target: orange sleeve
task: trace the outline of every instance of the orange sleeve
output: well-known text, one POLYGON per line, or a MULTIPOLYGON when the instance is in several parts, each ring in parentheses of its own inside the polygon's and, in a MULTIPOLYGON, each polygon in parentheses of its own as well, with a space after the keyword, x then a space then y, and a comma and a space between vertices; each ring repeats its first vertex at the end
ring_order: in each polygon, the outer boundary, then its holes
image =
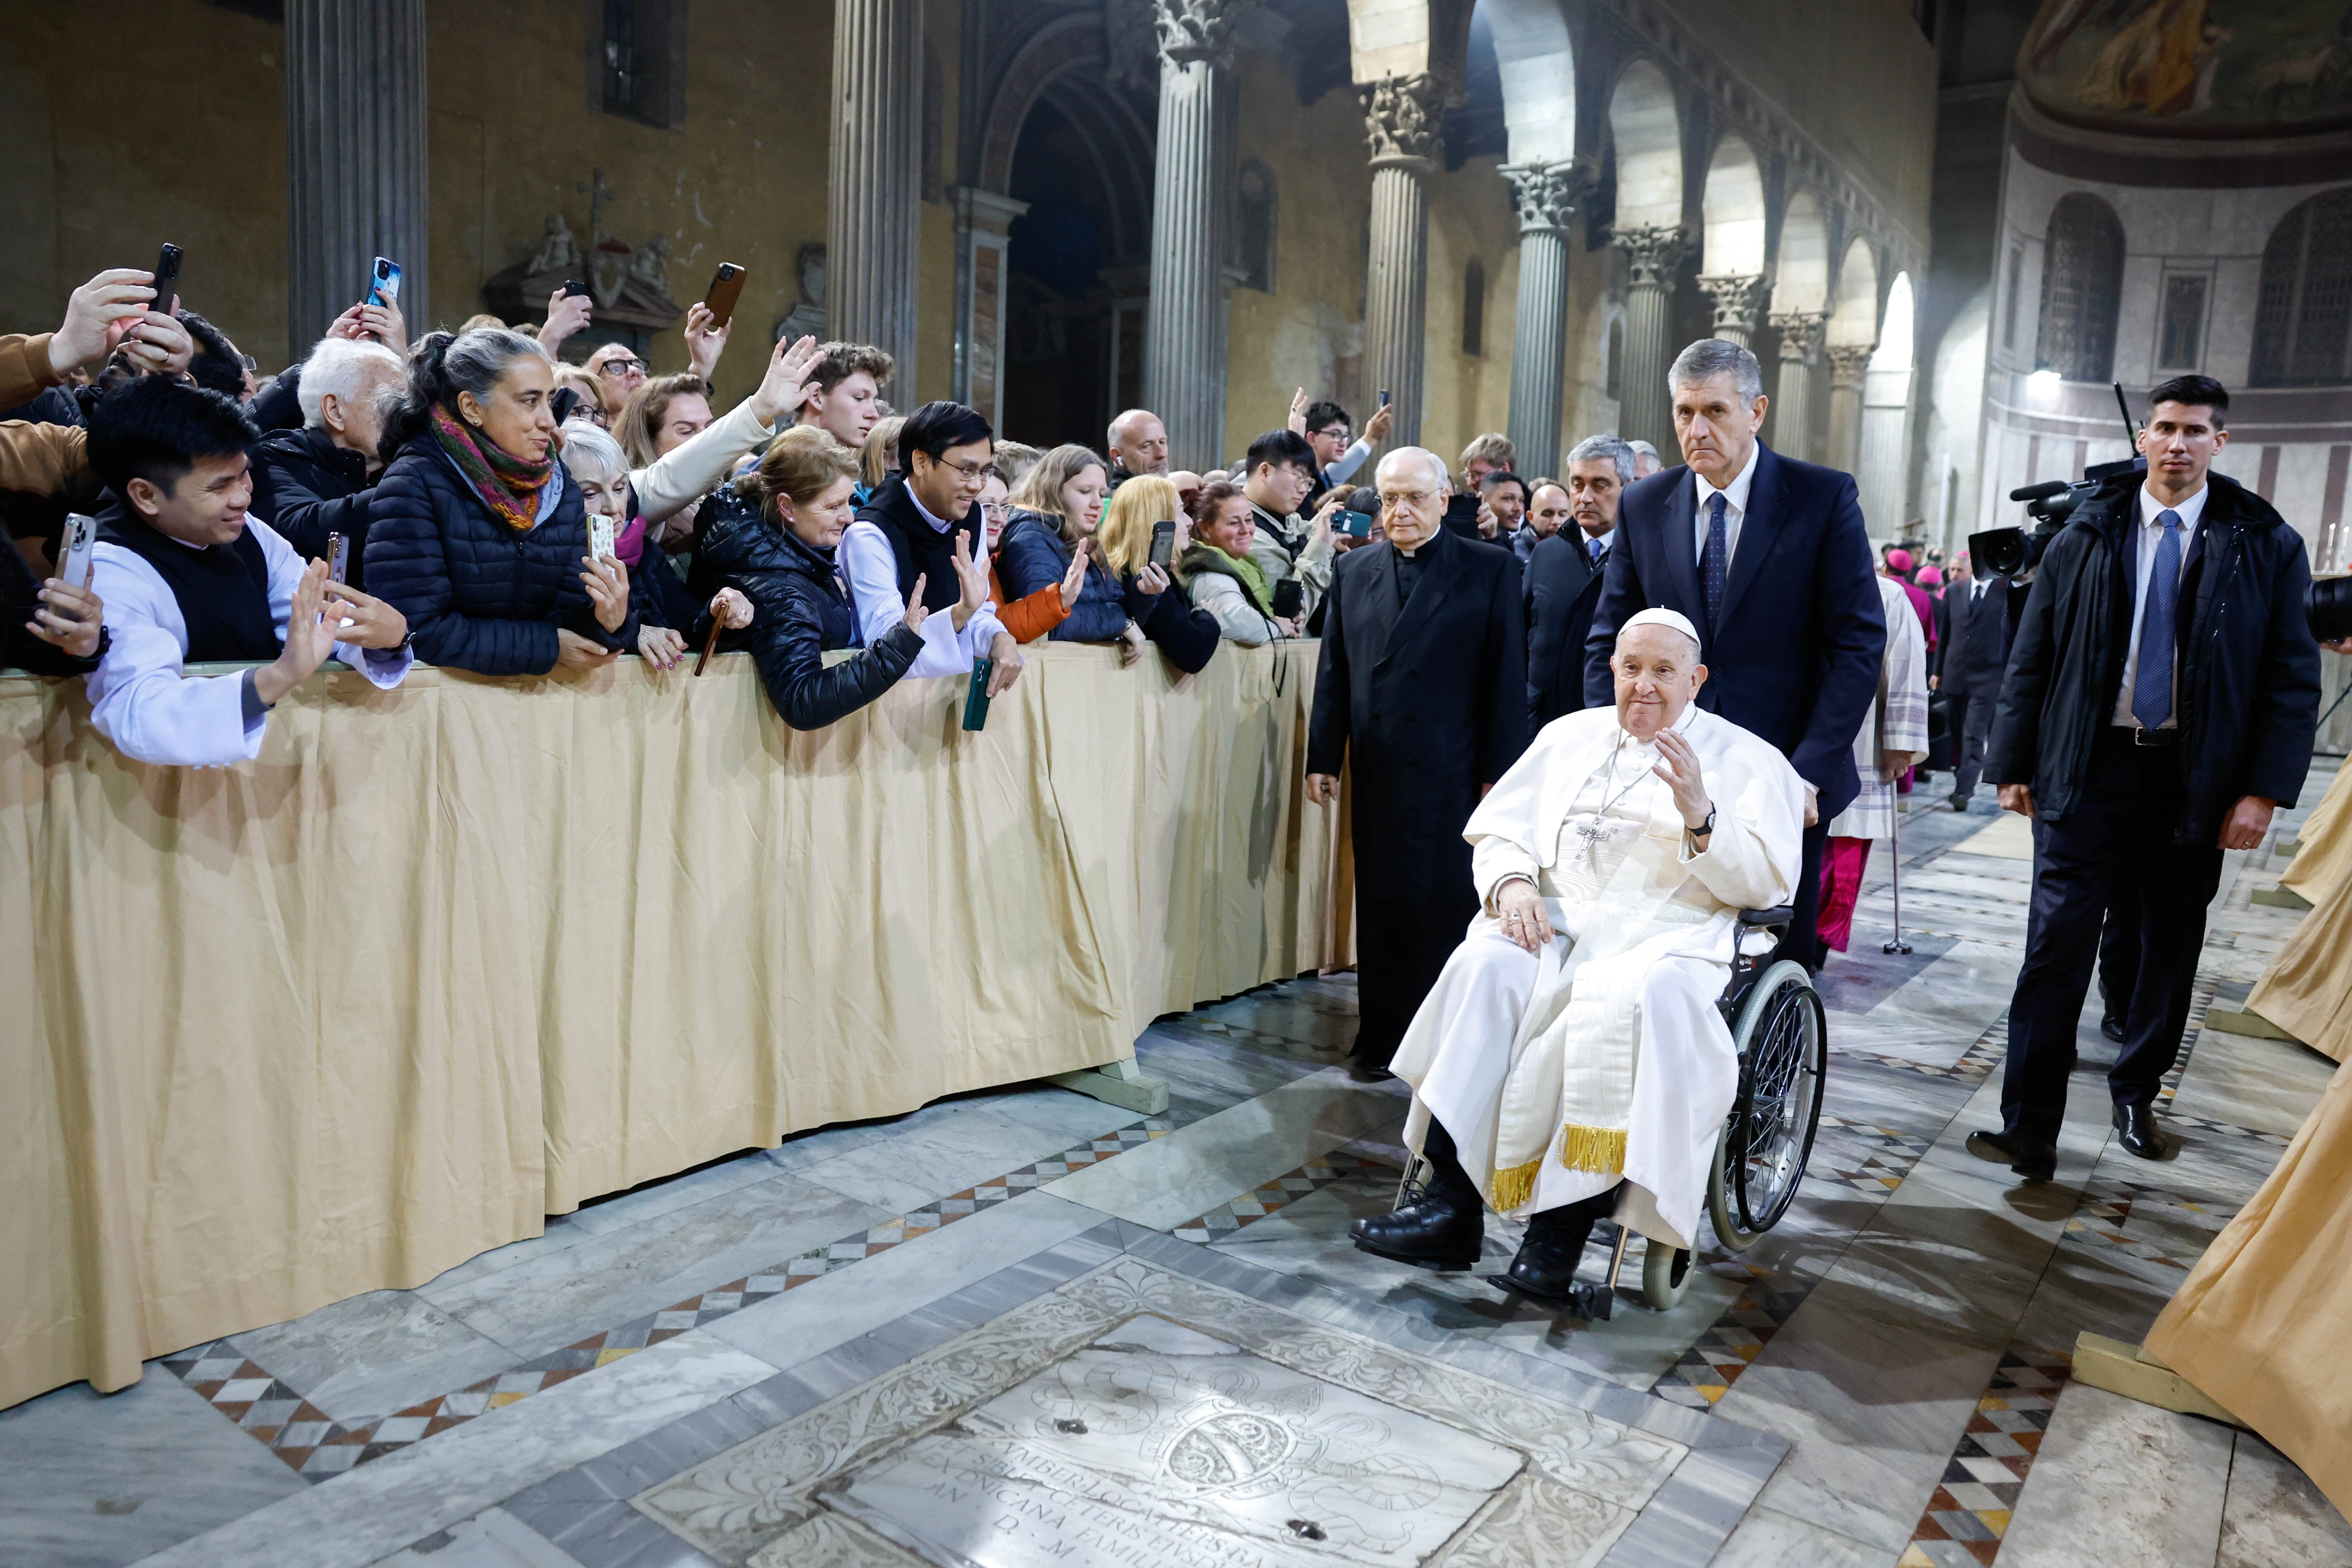
POLYGON ((1067 618, 1068 613, 1061 605, 1058 585, 1050 584, 1017 602, 1006 603, 1001 580, 992 563, 991 568, 991 595, 998 605, 997 619, 1017 644, 1025 644, 1044 637, 1067 618))
POLYGON ((99 487, 87 460, 87 431, 84 427, 11 421, 0 424, 0 489, 65 500, 74 506, 87 506, 95 500, 99 487))
POLYGON ((31 399, 45 388, 60 384, 49 363, 50 333, 28 335, 0 335, 0 407, 14 407, 31 399))

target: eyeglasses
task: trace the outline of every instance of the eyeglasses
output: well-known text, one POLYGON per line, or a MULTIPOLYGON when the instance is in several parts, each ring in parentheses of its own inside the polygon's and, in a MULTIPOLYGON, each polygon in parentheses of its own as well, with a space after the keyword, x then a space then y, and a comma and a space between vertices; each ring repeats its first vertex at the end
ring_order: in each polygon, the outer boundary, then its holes
POLYGON ((931 460, 952 470, 967 482, 978 481, 984 483, 985 478, 992 472, 992 465, 989 463, 965 463, 948 460, 942 457, 931 460))
POLYGON ((1429 504, 1434 500, 1434 492, 1426 489, 1384 494, 1379 498, 1383 512, 1407 507, 1417 510, 1429 504))
POLYGON ((1010 507, 1008 502, 992 501, 980 502, 983 517, 992 520, 1000 520, 1009 515, 1010 507))
POLYGON ((615 357, 604 360, 599 367, 599 374, 608 375, 635 373, 642 374, 650 370, 646 361, 633 357, 615 357))

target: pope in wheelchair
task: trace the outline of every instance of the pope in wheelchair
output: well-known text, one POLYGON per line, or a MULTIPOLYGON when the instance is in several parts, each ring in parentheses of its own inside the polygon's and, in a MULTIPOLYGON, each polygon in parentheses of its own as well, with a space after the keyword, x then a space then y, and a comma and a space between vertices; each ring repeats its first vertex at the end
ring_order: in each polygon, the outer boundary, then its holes
POLYGON ((1419 1194, 1390 1214, 1357 1220, 1350 1234, 1359 1248, 1402 1261, 1467 1268, 1480 1257, 1485 1208, 1528 1220, 1524 1240, 1500 1285, 1535 1299, 1578 1301, 1573 1273, 1595 1221, 1607 1217, 1650 1238, 1659 1258, 1691 1249, 1728 1114, 1741 1090, 1739 1056, 1719 1002, 1741 957, 1742 912, 1788 903, 1798 879, 1806 799, 1802 781, 1777 749, 1693 702, 1706 676, 1693 623, 1672 610, 1645 609, 1625 622, 1612 653, 1615 707, 1570 713, 1549 724, 1465 824, 1482 909, 1412 1023, 1391 1068, 1415 1092, 1404 1135, 1430 1172, 1419 1194))

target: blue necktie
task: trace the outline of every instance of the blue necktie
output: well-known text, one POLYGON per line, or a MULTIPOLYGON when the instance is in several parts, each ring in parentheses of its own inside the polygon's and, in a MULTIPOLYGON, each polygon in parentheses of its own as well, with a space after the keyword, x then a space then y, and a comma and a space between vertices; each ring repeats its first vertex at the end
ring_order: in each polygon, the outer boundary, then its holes
POLYGON ((1701 561, 1701 591, 1708 631, 1714 632, 1726 590, 1728 552, 1727 540, 1726 497, 1720 491, 1708 498, 1709 522, 1701 561))
POLYGON ((2172 716, 2174 699, 2174 624, 2180 560, 2180 520, 2177 512, 2167 508, 2157 515, 2159 537, 2147 593, 2137 657, 2130 712, 2145 730, 2157 730, 2172 716))
POLYGON ((1594 568, 1599 569, 1604 563, 1604 548, 1600 539, 1588 540, 1588 552, 1591 562, 1594 568))

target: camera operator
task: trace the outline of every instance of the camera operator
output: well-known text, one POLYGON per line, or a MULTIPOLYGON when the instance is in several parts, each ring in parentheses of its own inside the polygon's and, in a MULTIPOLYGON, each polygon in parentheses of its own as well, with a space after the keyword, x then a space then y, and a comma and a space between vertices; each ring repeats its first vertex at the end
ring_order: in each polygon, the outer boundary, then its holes
POLYGON ((2076 1027, 2119 866, 2136 867, 2137 964, 2123 1015, 2124 1041, 2108 1079, 2119 1142, 2137 1157, 2161 1159, 2167 1147, 2153 1105, 2183 1036, 2209 902, 2217 889, 2223 850, 2255 847, 2278 805, 2294 803, 2312 752, 2319 688, 2317 651, 2304 619, 2310 575, 2303 540, 2270 505, 2210 466, 2226 443, 2227 390, 2217 381, 2191 374, 2158 384, 2135 444, 2148 462, 2145 478, 2119 476, 2083 501, 2045 548, 2022 612, 1994 722, 1986 772, 1999 784, 2000 805, 2034 820, 2035 868, 2027 949, 2012 1004, 2000 1133, 1971 1133, 1969 1150, 2030 1178, 2050 1178, 2075 1053, 2076 1027))

